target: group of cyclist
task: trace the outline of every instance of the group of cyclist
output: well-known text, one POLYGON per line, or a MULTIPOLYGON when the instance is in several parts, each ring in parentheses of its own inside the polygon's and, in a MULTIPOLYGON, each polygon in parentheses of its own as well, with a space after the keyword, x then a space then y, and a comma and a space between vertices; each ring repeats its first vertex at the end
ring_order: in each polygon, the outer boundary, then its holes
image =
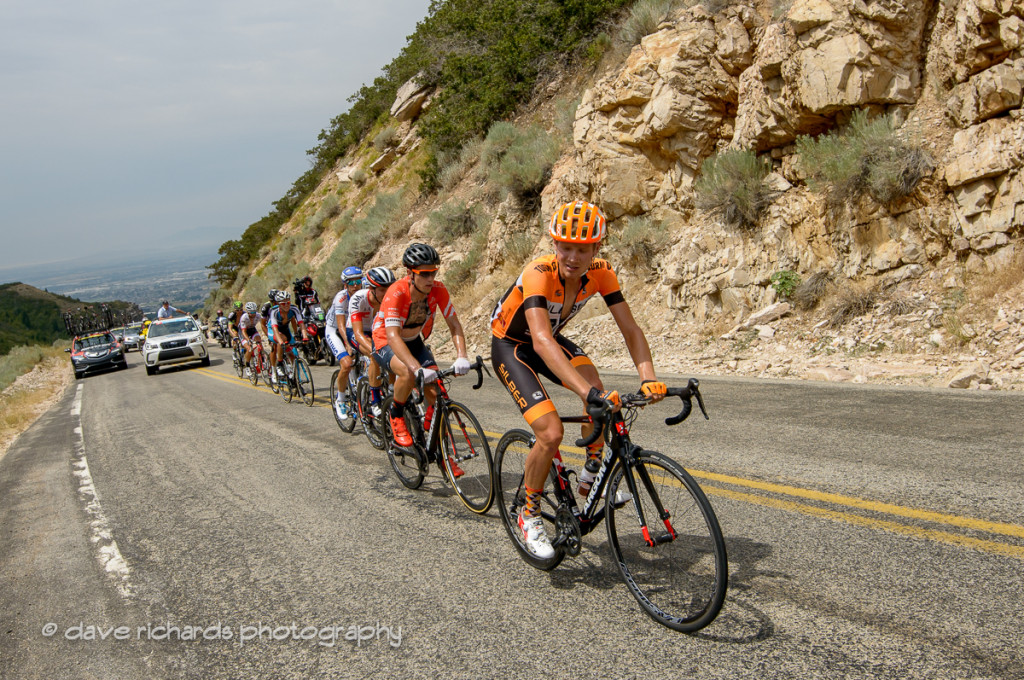
MULTIPOLYGON (((597 255, 606 231, 606 219, 599 207, 581 200, 560 205, 548 224, 555 252, 530 261, 498 301, 490 317, 492 365, 536 437, 525 464, 526 502, 517 521, 528 549, 542 559, 555 554, 540 517, 539 502, 552 461, 563 438, 563 424, 539 376, 575 392, 586 405, 602 405, 616 411, 620 406, 618 393, 605 388, 594 364, 582 349, 560 332, 593 296, 601 294, 623 337, 641 379, 641 391, 651 402, 663 400, 667 386, 657 379, 647 339, 633 317, 610 263, 597 255)), ((413 443, 402 413, 421 372, 428 405, 434 403, 438 366, 427 344, 438 310, 450 330, 457 356, 453 365, 455 375, 465 375, 470 368, 464 331, 448 292, 438 276, 442 258, 432 246, 416 242, 407 248, 401 261, 408 274, 399 280, 386 267, 375 267, 365 272, 353 265, 342 272, 342 288, 333 298, 326 319, 326 343, 339 363, 334 409, 340 419, 355 417, 347 412, 348 377, 355 356, 373 356, 368 368, 373 414, 379 415, 383 369, 393 380, 393 399, 388 416, 395 445, 410 448, 413 443)), ((230 333, 240 339, 246 365, 259 332, 270 340, 278 381, 283 379, 281 362, 285 349, 299 333, 308 340, 300 315, 285 291, 270 290, 269 299, 259 311, 255 302, 235 303, 230 333)), ((588 495, 603 454, 603 437, 587 449, 587 461, 579 477, 578 494, 588 495)), ((309 276, 295 283, 296 307, 320 303, 309 276)), ((582 425, 583 437, 591 433, 594 425, 582 425)))

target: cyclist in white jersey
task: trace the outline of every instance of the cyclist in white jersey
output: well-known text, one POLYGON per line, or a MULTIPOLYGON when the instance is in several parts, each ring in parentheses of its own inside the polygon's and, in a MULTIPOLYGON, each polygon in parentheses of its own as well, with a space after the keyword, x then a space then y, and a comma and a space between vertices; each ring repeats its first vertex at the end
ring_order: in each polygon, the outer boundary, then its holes
MULTIPOLYGON (((347 328, 350 345, 366 356, 373 358, 372 326, 388 287, 395 281, 394 273, 384 267, 375 267, 368 271, 364 279, 364 288, 356 292, 350 300, 347 321, 347 328)), ((368 372, 370 391, 371 414, 375 417, 380 415, 380 399, 381 367, 374 359, 369 365, 368 372)))
POLYGON ((245 304, 244 311, 238 323, 238 334, 244 353, 243 364, 245 367, 245 374, 247 378, 250 376, 251 371, 249 367, 249 362, 252 356, 253 348, 253 342, 260 342, 257 325, 260 318, 257 305, 255 302, 250 301, 245 304))
POLYGON ((341 279, 344 285, 334 298, 326 316, 325 341, 340 365, 336 385, 336 400, 334 407, 339 418, 343 420, 350 417, 347 411, 348 376, 352 365, 352 345, 346 333, 339 330, 346 328, 350 297, 358 290, 362 280, 362 270, 354 265, 344 268, 341 279))

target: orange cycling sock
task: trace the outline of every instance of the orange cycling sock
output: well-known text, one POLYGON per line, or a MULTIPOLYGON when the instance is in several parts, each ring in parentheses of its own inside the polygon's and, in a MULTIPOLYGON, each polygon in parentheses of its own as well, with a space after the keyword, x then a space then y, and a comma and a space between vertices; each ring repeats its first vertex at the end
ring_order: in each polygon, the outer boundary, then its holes
POLYGON ((526 517, 532 517, 537 515, 540 513, 539 506, 542 489, 538 490, 525 487, 526 494, 525 503, 522 514, 526 517))

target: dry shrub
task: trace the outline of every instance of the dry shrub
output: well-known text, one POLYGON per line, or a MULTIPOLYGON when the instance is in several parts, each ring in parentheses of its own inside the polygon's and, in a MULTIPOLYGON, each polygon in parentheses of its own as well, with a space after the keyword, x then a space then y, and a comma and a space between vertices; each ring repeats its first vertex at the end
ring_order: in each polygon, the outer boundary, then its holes
POLYGON ((838 289, 834 299, 830 305, 827 312, 829 327, 837 328, 854 318, 864 315, 873 309, 878 297, 877 288, 864 284, 854 284, 838 289))
POLYGON ((790 298, 798 308, 804 310, 810 310, 815 308, 827 294, 831 285, 833 278, 829 272, 817 272, 798 285, 790 298))

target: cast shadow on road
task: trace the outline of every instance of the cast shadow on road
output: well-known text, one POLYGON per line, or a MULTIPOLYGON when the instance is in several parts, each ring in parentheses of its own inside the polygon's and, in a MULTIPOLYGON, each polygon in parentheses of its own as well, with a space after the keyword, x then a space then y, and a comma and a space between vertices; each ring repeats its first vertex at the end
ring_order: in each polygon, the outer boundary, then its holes
MULTIPOLYGON (((729 589, 723 609, 715 621, 704 630, 691 634, 691 637, 712 642, 739 644, 756 643, 775 636, 775 627, 769 616, 753 603, 754 580, 759 577, 784 577, 786 575, 759 569, 757 565, 771 555, 773 549, 770 545, 736 537, 728 537, 727 542, 729 561, 729 589)), ((549 574, 551 585, 557 589, 568 590, 580 587, 602 590, 609 590, 621 584, 622 579, 606 539, 596 545, 585 538, 583 551, 576 558, 568 558, 549 574)))

